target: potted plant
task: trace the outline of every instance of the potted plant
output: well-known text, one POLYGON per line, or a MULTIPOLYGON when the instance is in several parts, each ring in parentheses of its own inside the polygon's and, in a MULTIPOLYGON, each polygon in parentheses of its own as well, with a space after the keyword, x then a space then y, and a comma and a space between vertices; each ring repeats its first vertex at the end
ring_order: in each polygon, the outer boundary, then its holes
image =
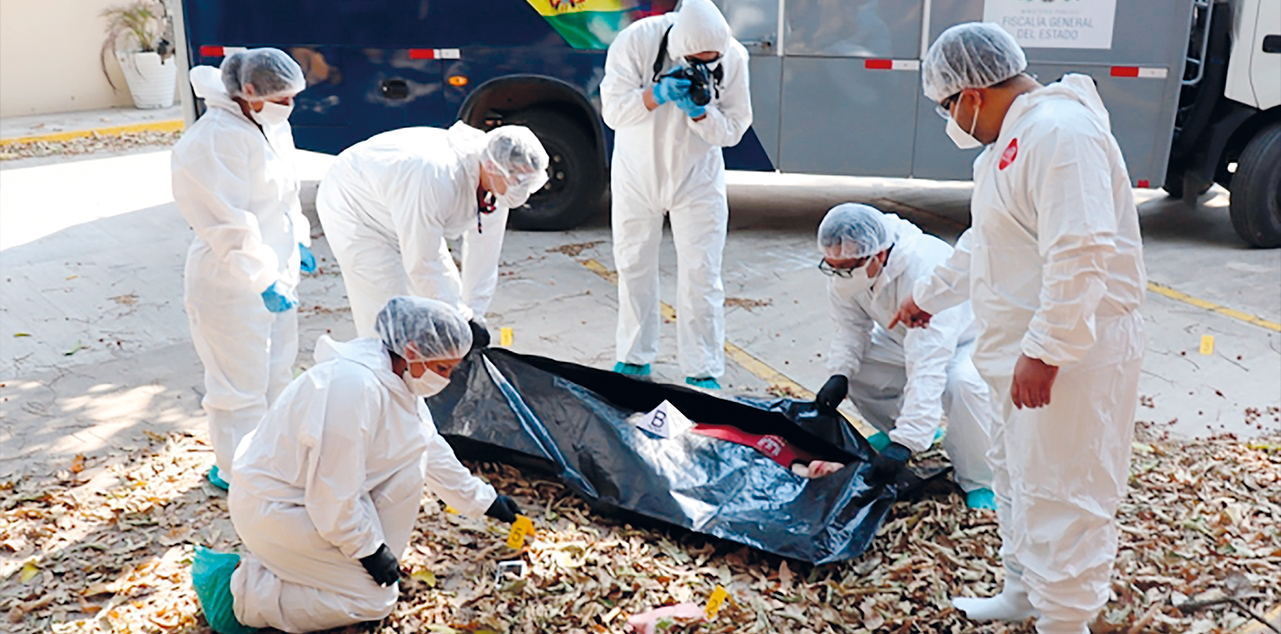
POLYGON ((136 0, 127 4, 109 8, 100 15, 107 20, 106 37, 100 55, 103 71, 114 91, 118 89, 107 73, 105 57, 109 51, 113 52, 124 74, 135 105, 139 109, 164 108, 173 106, 176 77, 176 64, 173 56, 172 37, 172 22, 165 6, 160 0, 136 0))

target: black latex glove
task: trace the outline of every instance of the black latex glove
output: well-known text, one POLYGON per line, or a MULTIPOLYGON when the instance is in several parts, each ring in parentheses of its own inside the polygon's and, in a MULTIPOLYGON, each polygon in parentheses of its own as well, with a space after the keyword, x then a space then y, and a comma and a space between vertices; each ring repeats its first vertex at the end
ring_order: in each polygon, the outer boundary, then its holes
POLYGON ((873 486, 895 482, 899 476, 906 468, 906 464, 912 453, 910 449, 896 442, 892 442, 876 456, 872 463, 872 468, 867 480, 868 484, 873 486))
POLYGON ((399 564, 397 559, 384 542, 375 553, 361 559, 360 562, 375 581, 381 586, 385 587, 396 583, 400 574, 399 564))
POLYGON ((491 505, 485 514, 490 517, 508 523, 514 523, 520 513, 520 509, 512 499, 503 495, 499 495, 491 505))
POLYGON ((472 347, 473 350, 488 347, 491 342, 491 338, 487 329, 475 320, 470 320, 468 324, 470 328, 473 340, 472 347))
POLYGON ((820 412, 831 414, 836 412, 838 407, 848 393, 849 382, 846 376, 840 374, 831 376, 817 394, 815 400, 817 408, 820 412))

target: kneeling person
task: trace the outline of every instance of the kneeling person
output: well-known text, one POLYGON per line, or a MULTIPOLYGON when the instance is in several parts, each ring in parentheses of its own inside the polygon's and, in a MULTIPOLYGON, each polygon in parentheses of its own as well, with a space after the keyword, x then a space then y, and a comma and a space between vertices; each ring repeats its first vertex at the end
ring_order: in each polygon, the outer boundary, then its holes
POLYGON ((423 298, 395 297, 376 316, 377 338, 359 338, 342 344, 323 336, 317 346, 317 365, 293 381, 251 435, 240 444, 233 464, 237 479, 229 497, 230 517, 248 552, 244 557, 197 548, 192 579, 210 627, 223 634, 270 626, 287 632, 309 632, 386 618, 398 598, 399 555, 407 546, 418 514, 424 485, 464 515, 487 515, 512 523, 518 510, 513 502, 470 473, 435 429, 423 399, 447 387, 450 375, 473 342, 467 320, 448 304, 423 298))
POLYGON ((968 302, 934 316, 927 328, 911 330, 891 322, 900 302, 911 295, 915 281, 929 276, 936 265, 948 259, 953 249, 938 238, 924 234, 910 222, 865 205, 846 203, 831 209, 819 227, 818 245, 823 257, 819 268, 829 276, 829 299, 836 330, 828 365, 833 374, 816 397, 820 409, 833 412, 847 395, 866 419, 883 432, 872 439, 880 452, 874 464, 873 477, 878 481, 894 480, 912 454, 929 449, 946 413, 949 429, 943 444, 953 464, 956 476, 971 508, 993 508, 992 473, 985 458, 992 415, 988 387, 970 360, 977 331, 968 302))

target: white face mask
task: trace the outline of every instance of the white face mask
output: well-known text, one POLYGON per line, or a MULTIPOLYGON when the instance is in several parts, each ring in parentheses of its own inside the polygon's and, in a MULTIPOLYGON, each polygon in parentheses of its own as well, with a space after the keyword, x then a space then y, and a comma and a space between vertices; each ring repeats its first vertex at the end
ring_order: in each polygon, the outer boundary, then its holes
POLYGON ((411 393, 417 396, 424 397, 434 396, 444 390, 450 383, 450 379, 441 376, 429 368, 424 371, 421 377, 414 378, 408 366, 402 375, 402 377, 411 393))
POLYGON ((846 288, 856 293, 861 293, 870 291, 876 280, 879 275, 879 270, 877 276, 869 277, 868 274, 869 267, 872 260, 870 259, 861 266, 852 270, 852 277, 840 279, 840 284, 846 288))
POLYGON ((946 132, 949 137, 959 149, 965 150, 979 147, 984 144, 972 135, 977 123, 977 117, 980 109, 975 108, 973 121, 968 132, 960 127, 952 116, 949 116, 946 127, 946 132))
POLYGON ((518 208, 526 203, 531 193, 527 187, 509 185, 505 193, 501 194, 496 194, 495 198, 498 204, 503 206, 510 210, 518 208))
POLYGON ((256 111, 250 110, 252 118, 263 126, 269 126, 281 124, 287 121, 293 109, 293 101, 288 105, 279 104, 269 101, 264 101, 262 111, 256 111))

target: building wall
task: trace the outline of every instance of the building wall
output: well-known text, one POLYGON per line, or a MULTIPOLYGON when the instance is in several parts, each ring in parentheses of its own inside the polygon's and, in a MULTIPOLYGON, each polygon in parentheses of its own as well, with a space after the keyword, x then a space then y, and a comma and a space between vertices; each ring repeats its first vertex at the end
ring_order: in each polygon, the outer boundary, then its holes
POLYGON ((113 107, 132 107, 132 100, 114 55, 107 55, 107 69, 119 91, 114 91, 102 73, 99 52, 103 43, 105 21, 99 15, 106 8, 122 4, 127 0, 0 0, 0 117, 46 114, 113 107))

